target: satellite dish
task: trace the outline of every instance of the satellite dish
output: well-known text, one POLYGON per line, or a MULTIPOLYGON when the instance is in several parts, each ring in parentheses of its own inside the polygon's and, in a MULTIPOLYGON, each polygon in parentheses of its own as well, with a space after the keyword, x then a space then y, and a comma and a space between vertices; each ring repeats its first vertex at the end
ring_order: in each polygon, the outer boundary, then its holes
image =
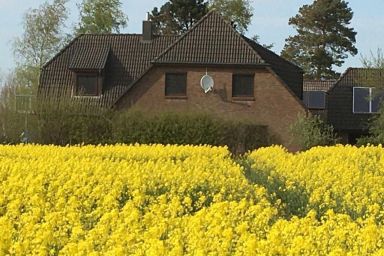
POLYGON ((204 75, 201 79, 201 86, 205 93, 207 93, 212 90, 213 90, 214 85, 214 81, 212 77, 209 75, 208 74, 204 75))

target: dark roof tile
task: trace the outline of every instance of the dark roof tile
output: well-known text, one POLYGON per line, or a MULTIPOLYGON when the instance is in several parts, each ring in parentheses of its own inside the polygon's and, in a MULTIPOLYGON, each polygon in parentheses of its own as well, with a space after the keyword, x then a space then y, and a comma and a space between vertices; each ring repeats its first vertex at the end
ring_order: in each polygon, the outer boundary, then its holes
POLYGON ((358 86, 363 86, 374 87, 379 86, 384 87, 384 71, 380 69, 376 69, 372 68, 373 69, 363 68, 348 68, 345 72, 336 83, 335 86, 349 86, 353 87, 358 86))
POLYGON ((167 36, 154 37, 150 42, 142 40, 142 35, 129 34, 125 35, 116 35, 110 34, 100 35, 86 34, 75 39, 46 65, 42 71, 39 93, 45 95, 70 96, 73 86, 73 70, 92 69, 103 70, 105 75, 103 90, 101 97, 90 100, 95 105, 103 107, 110 107, 128 91, 138 79, 144 75, 153 65, 166 63, 179 64, 214 64, 257 65, 270 66, 274 71, 301 100, 302 96, 302 70, 279 56, 236 32, 233 27, 215 12, 210 12, 181 37, 167 36))
POLYGON ((77 42, 77 44, 74 53, 71 58, 70 64, 69 65, 69 69, 74 70, 104 70, 110 50, 110 45, 106 43, 98 42, 99 38, 95 38, 95 40, 91 42, 84 37, 77 42))
POLYGON ((187 32, 175 42, 164 52, 154 60, 154 63, 181 63, 186 64, 190 63, 207 64, 264 64, 263 60, 241 36, 240 34, 236 32, 230 24, 226 22, 222 16, 215 12, 210 12, 198 22, 187 32))
POLYGON ((303 75, 302 77, 303 72, 301 68, 290 62, 286 60, 270 50, 269 50, 252 40, 244 37, 248 43, 258 54, 265 62, 270 65, 273 70, 287 85, 296 95, 300 99, 302 99, 303 79, 303 75))
POLYGON ((150 42, 142 42, 142 35, 132 34, 103 34, 99 35, 91 34, 86 34, 80 36, 72 41, 69 47, 68 46, 43 67, 39 89, 39 95, 62 97, 71 95, 73 84, 73 74, 70 68, 77 69, 97 69, 105 66, 105 85, 101 96, 97 98, 87 99, 76 98, 77 101, 88 101, 96 106, 105 107, 110 107, 115 101, 120 96, 125 92, 129 85, 151 66, 151 61, 168 47, 178 37, 168 36, 160 36, 156 37, 150 42), (108 48, 108 55, 106 54, 108 48), (107 61, 106 65, 103 63, 107 61))
POLYGON ((336 83, 336 80, 304 80, 303 85, 303 90, 306 91, 321 91, 328 92, 331 87, 336 83))

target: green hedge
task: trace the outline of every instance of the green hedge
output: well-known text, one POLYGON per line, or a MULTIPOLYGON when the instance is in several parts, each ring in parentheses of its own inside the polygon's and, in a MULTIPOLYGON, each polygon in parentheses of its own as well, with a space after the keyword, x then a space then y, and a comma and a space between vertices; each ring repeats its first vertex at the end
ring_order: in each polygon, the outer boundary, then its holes
POLYGON ((232 152, 236 153, 240 153, 269 144, 269 137, 267 131, 267 127, 247 122, 233 121, 229 121, 213 117, 206 114, 185 114, 167 113, 156 115, 147 115, 141 112, 125 112, 117 115, 113 122, 113 141, 127 143, 150 143, 173 144, 189 144, 198 145, 202 144, 217 145, 227 145, 232 152))
POLYGON ((42 144, 69 145, 67 144, 106 144, 111 143, 112 133, 112 127, 111 120, 113 117, 113 112, 94 108, 94 112, 99 113, 96 115, 89 111, 84 111, 79 105, 73 104, 67 104, 61 107, 41 106, 36 115, 38 126, 34 128, 37 130, 38 137, 34 138, 35 142, 42 144))
MULTIPOLYGON (((227 145, 232 152, 237 154, 263 146, 269 145, 269 138, 266 126, 262 126, 248 122, 230 121, 199 113, 193 114, 185 114, 167 113, 155 115, 149 115, 143 112, 135 112, 131 111, 117 112, 99 109, 88 112, 73 104, 67 104, 60 107, 53 107, 51 103, 41 106, 34 114, 28 116, 29 123, 28 128, 29 142, 44 144, 66 145, 71 144, 110 144, 123 143, 130 144, 134 143, 149 144, 155 143, 166 144, 187 144, 198 145, 202 144, 215 145, 227 145)), ((19 129, 12 129, 4 130, 0 137, 3 143, 16 143, 21 142, 20 135, 24 127, 23 123, 24 115, 14 113, 15 118, 20 116, 19 129)))

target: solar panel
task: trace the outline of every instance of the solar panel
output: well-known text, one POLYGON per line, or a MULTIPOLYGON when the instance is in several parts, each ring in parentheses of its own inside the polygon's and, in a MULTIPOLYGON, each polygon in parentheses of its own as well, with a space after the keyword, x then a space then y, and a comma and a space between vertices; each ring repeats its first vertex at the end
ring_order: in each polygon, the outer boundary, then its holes
POLYGON ((326 92, 322 91, 304 91, 303 93, 303 97, 305 105, 309 108, 312 109, 325 109, 326 105, 326 92))

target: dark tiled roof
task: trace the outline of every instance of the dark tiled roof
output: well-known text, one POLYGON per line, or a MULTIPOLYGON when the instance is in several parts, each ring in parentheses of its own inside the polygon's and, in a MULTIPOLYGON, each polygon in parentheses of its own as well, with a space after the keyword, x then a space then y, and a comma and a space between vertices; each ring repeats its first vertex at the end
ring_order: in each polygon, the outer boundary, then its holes
POLYGON ((371 87, 378 86, 384 86, 384 72, 376 69, 353 68, 349 68, 340 78, 329 91, 328 100, 328 122, 332 124, 336 130, 349 130, 353 131, 360 130, 367 130, 369 119, 374 115, 370 114, 354 114, 352 109, 353 107, 353 87, 360 86, 367 86, 371 87))
POLYGON ((321 91, 328 92, 331 87, 336 83, 336 80, 304 80, 303 85, 303 91, 321 91))
POLYGON ((266 63, 270 65, 273 70, 287 85, 296 95, 300 99, 302 99, 303 73, 302 69, 271 51, 250 39, 243 37, 248 43, 258 54, 264 61, 266 63))
POLYGON ((109 55, 105 71, 105 78, 102 95, 97 98, 87 98, 77 99, 97 106, 108 107, 120 96, 125 92, 129 85, 151 66, 150 61, 152 60, 167 48, 170 44, 176 40, 176 37, 168 36, 155 37, 151 42, 143 42, 141 35, 132 34, 108 35, 100 35, 86 34, 78 37, 43 67, 39 91, 39 95, 53 97, 62 97, 71 95, 73 83, 73 74, 69 67, 75 67, 81 69, 85 67, 100 67, 103 59, 98 57, 89 64, 87 61, 94 56, 100 55, 100 49, 109 49, 109 55), (93 46, 87 49, 87 53, 80 59, 77 54, 87 45, 93 46))
POLYGON ((94 42, 89 42, 89 40, 79 40, 77 43, 76 48, 72 57, 69 65, 69 69, 76 70, 101 70, 105 68, 105 67, 110 50, 110 45, 106 43, 101 43, 97 40, 94 42))
POLYGON ((379 69, 356 68, 350 68, 345 71, 345 72, 340 78, 335 85, 340 86, 349 86, 356 87, 354 86, 380 87, 384 87, 384 71, 379 69))
POLYGON ((142 41, 142 35, 82 35, 73 41, 55 57, 45 65, 42 71, 39 89, 39 94, 43 96, 55 97, 71 96, 71 92, 74 85, 72 70, 92 69, 103 70, 104 74, 103 94, 99 97, 76 99, 95 105, 105 107, 111 107, 118 99, 122 98, 135 83, 140 78, 155 64, 206 64, 224 65, 228 64, 235 65, 260 65, 270 67, 287 85, 298 98, 302 99, 302 70, 284 59, 247 38, 242 36, 216 12, 210 12, 181 37, 174 37, 164 36, 156 37, 151 41, 142 41))
POLYGON ((215 12, 210 12, 204 17, 167 49, 167 50, 154 60, 154 63, 176 63, 221 64, 261 64, 265 62, 260 57, 241 36, 240 34, 236 32, 230 24, 226 22, 222 16, 215 12))

